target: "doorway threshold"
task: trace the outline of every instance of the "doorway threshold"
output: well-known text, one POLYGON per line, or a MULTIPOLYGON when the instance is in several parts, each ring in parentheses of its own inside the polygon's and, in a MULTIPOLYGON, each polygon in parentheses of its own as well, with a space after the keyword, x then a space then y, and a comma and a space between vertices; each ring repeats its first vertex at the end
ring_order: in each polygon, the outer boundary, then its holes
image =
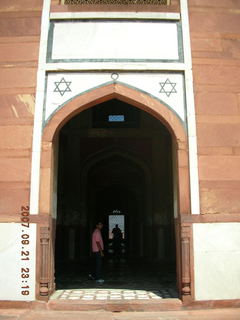
POLYGON ((74 289, 58 290, 53 293, 48 303, 48 308, 54 310, 69 310, 78 311, 101 310, 106 310, 114 312, 123 311, 153 311, 174 310, 178 310, 182 308, 182 302, 180 299, 172 297, 175 294, 169 290, 149 291, 143 290, 107 289, 97 287, 99 288, 83 289, 74 289))

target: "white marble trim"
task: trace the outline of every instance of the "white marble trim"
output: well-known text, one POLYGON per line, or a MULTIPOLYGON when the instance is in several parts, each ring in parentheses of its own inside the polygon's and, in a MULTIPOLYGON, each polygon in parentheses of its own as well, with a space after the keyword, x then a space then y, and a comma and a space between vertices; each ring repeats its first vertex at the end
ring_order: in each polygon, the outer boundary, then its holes
POLYGON ((78 19, 129 19, 150 20, 148 19, 155 20, 176 20, 176 21, 180 20, 180 14, 178 13, 169 13, 147 12, 149 13, 143 12, 58 12, 54 13, 50 13, 50 19, 53 20, 66 20, 71 19, 69 20, 78 19))
POLYGON ((183 71, 187 68, 184 63, 169 63, 137 62, 83 62, 85 63, 80 62, 68 63, 61 62, 59 63, 47 63, 45 67, 47 71, 57 71, 61 72, 66 71, 87 71, 94 70, 103 71, 107 70, 116 71, 122 70, 120 71, 128 70, 128 71, 132 70, 136 71, 140 70, 149 71, 183 71))
POLYGON ((45 93, 45 63, 47 50, 47 46, 49 23, 49 14, 50 10, 51 0, 44 0, 42 13, 41 28, 40 46, 39 53, 39 60, 37 76, 36 100, 35 104, 34 123, 33 133, 32 150, 31 182, 30 193, 30 214, 39 214, 39 200, 40 168, 41 146, 42 123, 43 119, 43 109, 45 93))
POLYGON ((192 66, 191 50, 190 39, 189 22, 188 13, 188 0, 180 0, 181 11, 182 21, 182 27, 184 55, 184 62, 186 67, 185 72, 186 101, 187 113, 188 132, 189 154, 190 178, 190 186, 191 208, 191 214, 200 214, 199 186, 198 165, 197 148, 196 125, 194 95, 193 89, 192 66))

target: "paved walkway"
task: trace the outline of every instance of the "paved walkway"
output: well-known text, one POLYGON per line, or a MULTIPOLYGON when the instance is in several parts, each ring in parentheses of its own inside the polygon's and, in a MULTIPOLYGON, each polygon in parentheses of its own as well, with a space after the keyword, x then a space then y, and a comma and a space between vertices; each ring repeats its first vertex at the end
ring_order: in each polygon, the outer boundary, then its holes
POLYGON ((177 298, 178 296, 176 288, 176 282, 175 265, 171 265, 145 264, 142 260, 129 262, 129 261, 122 260, 118 263, 114 263, 111 259, 105 261, 104 269, 105 273, 104 277, 105 281, 103 285, 96 285, 95 281, 91 280, 88 275, 90 268, 88 264, 85 265, 76 263, 65 265, 64 264, 60 265, 56 273, 56 281, 57 289, 62 290, 94 289, 94 288, 107 290, 111 291, 116 290, 127 291, 125 290, 134 291, 151 291, 155 293, 158 292, 157 295, 163 298, 177 298))
POLYGON ((69 311, 33 310, 11 309, 0 309, 0 320, 69 320, 240 320, 240 309, 234 308, 233 309, 229 308, 230 309, 221 309, 199 310, 183 310, 179 311, 157 312, 123 312, 115 313, 104 311, 83 312, 69 311))
POLYGON ((88 289, 58 290, 51 296, 51 300, 81 300, 85 301, 104 300, 112 301, 114 300, 118 301, 119 300, 158 300, 162 299, 171 298, 177 296, 176 292, 174 289, 166 287, 155 291, 138 290, 106 289, 102 289, 96 288, 88 289))

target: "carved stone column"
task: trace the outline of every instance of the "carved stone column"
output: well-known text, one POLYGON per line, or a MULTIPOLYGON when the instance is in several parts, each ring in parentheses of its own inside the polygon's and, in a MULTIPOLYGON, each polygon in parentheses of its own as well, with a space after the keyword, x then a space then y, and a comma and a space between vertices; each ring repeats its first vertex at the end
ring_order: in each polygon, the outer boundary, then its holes
POLYGON ((191 279, 190 258, 190 251, 191 231, 191 225, 185 224, 184 223, 181 227, 181 243, 182 263, 182 270, 181 283, 182 281, 181 291, 183 298, 190 297, 191 295, 191 279))
POLYGON ((40 248, 41 256, 40 277, 40 296, 45 296, 45 297, 49 295, 49 287, 50 281, 49 276, 49 272, 50 264, 49 266, 50 260, 49 262, 50 257, 49 252, 50 254, 50 241, 49 243, 50 237, 50 228, 48 227, 40 227, 40 248))

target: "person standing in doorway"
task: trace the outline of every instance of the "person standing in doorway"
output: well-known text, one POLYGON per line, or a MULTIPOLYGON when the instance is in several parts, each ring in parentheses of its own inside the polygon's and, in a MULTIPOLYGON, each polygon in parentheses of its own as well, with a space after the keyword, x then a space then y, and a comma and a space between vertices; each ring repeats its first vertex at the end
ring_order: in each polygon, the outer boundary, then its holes
POLYGON ((112 231, 113 237, 113 243, 114 257, 116 261, 120 259, 121 253, 122 237, 122 232, 120 228, 119 229, 118 224, 116 224, 112 231))
POLYGON ((96 281, 98 283, 104 283, 104 281, 102 278, 102 268, 104 253, 103 254, 104 246, 101 231, 103 227, 103 226, 102 222, 98 222, 94 231, 93 230, 92 239, 92 250, 94 258, 94 273, 93 277, 96 281))

